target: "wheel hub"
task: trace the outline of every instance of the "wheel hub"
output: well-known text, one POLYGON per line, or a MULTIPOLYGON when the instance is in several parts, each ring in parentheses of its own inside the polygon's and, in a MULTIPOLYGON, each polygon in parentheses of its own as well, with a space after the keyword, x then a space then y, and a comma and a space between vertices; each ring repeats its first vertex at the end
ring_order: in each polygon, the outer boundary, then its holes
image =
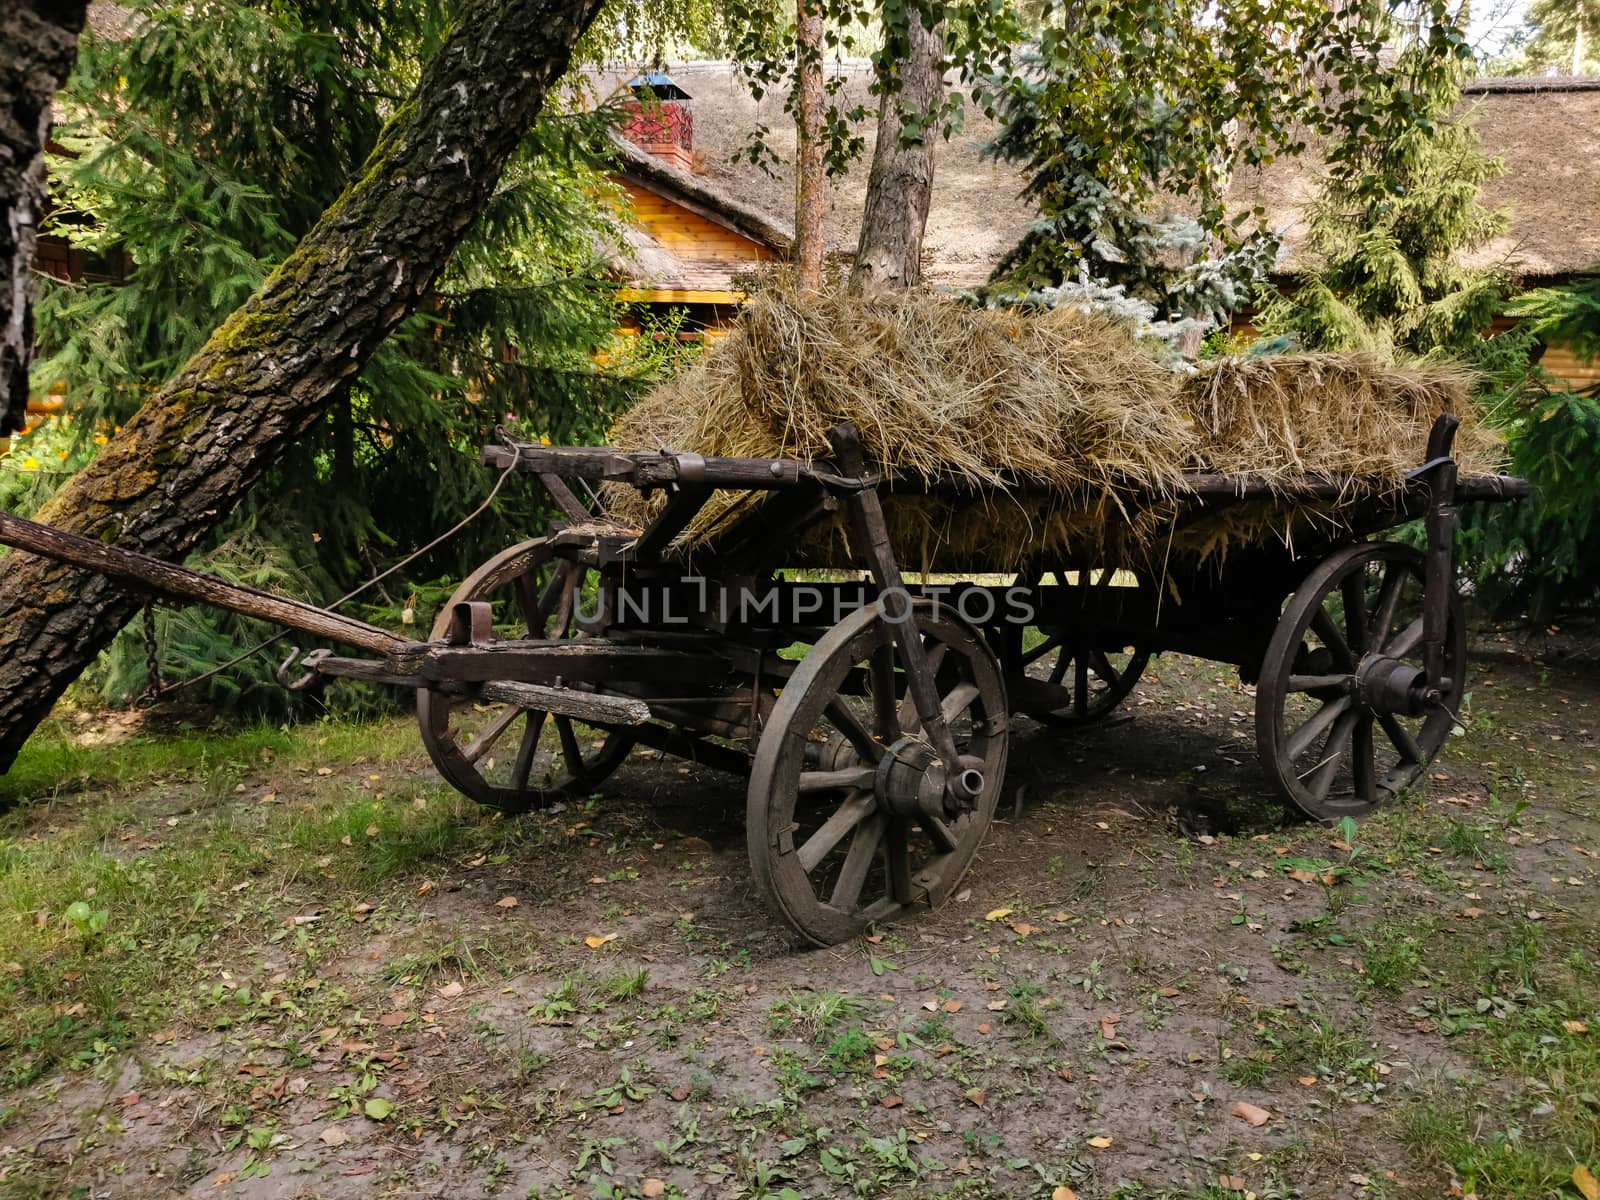
POLYGON ((889 746, 877 769, 875 792, 881 805, 891 813, 905 817, 928 816, 942 819, 955 816, 981 793, 984 783, 983 773, 970 767, 950 772, 929 743, 913 736, 905 736, 889 746))
POLYGON ((1399 659, 1375 653, 1364 658, 1356 674, 1356 688, 1358 699, 1375 712, 1416 716, 1440 702, 1442 696, 1441 689, 1429 684, 1426 672, 1399 659))

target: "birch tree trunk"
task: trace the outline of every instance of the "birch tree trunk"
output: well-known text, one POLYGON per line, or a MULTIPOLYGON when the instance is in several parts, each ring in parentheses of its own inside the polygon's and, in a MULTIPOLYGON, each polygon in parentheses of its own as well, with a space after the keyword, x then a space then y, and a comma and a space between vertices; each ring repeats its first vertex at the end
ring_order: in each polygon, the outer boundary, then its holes
MULTIPOLYGON (((275 460, 337 401, 384 339, 419 302, 487 202, 506 163, 569 62, 574 44, 592 20, 601 0, 465 0, 452 34, 424 71, 415 93, 392 117, 362 173, 255 295, 221 325, 198 353, 39 514, 40 521, 161 557, 180 558, 225 517, 275 460)), ((0 562, 0 772, 8 768, 29 732, 142 603, 106 579, 14 551, 0 562)))
POLYGON ((796 119, 797 127, 795 232, 793 253, 799 287, 811 291, 820 288, 825 244, 825 181, 822 133, 824 97, 822 56, 824 30, 821 0, 796 0, 796 119))
POLYGON ((24 427, 33 339, 32 274, 37 229, 45 196, 46 173, 44 156, 51 123, 51 100, 73 67, 87 6, 86 0, 3 0, 0 4, 0 438, 24 427))
POLYGON ((935 166, 934 121, 944 96, 944 50, 942 21, 931 30, 923 26, 921 8, 908 6, 909 42, 907 57, 898 64, 900 89, 886 92, 881 98, 876 138, 851 286, 861 290, 913 288, 921 283, 921 251, 931 199, 935 166), (909 144, 904 134, 909 126, 922 132, 909 144))

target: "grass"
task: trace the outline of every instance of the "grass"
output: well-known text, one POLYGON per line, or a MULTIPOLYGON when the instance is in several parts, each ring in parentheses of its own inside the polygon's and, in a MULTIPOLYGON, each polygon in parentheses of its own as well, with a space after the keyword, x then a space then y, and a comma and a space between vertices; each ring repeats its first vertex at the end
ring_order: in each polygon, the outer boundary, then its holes
MULTIPOLYGON (((392 722, 375 726, 318 724, 288 730, 260 727, 214 736, 135 740, 120 746, 74 750, 61 735, 33 739, 4 783, 14 802, 0 820, 0 924, 7 932, 0 958, 0 1003, 9 1015, 0 1030, 0 1082, 17 1088, 62 1065, 90 1068, 191 1005, 198 985, 247 945, 286 935, 306 876, 355 896, 451 851, 498 836, 475 807, 436 787, 386 773, 409 729, 392 722), (267 803, 225 807, 252 772, 267 767, 296 781, 267 803), (361 783, 317 775, 318 765, 333 762, 345 773, 357 761, 361 783), (160 807, 134 806, 132 792, 153 786, 160 807), (64 775, 79 784, 71 793, 54 782, 64 775)), ((349 926, 350 915, 337 912, 292 931, 303 961, 349 926)), ((459 945, 408 966, 409 974, 473 968, 469 952, 459 945)))

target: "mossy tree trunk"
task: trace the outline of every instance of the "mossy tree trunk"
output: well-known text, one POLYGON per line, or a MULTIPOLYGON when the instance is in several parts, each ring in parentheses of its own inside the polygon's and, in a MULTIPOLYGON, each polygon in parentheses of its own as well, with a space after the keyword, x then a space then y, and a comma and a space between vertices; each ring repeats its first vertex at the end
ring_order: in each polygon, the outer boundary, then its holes
POLYGON ((87 7, 86 0, 6 0, 0 7, 0 438, 24 427, 33 336, 32 303, 32 272, 37 230, 45 195, 45 150, 51 124, 51 100, 73 67, 87 7))
MULTIPOLYGON (((285 450, 339 400, 379 345, 416 306, 488 200, 508 159, 568 64, 574 43, 593 19, 600 0, 465 0, 452 35, 425 69, 414 96, 392 117, 363 171, 256 295, 222 323, 200 351, 38 515, 49 524, 162 557, 179 558, 197 545, 285 450)), ((0 772, 9 767, 22 743, 65 689, 137 610, 142 600, 104 579, 15 552, 0 562, 0 772)))
POLYGON ((795 235, 792 250, 799 287, 813 291, 820 288, 825 246, 826 181, 824 163, 824 94, 823 63, 824 21, 821 0, 796 0, 796 80, 795 113, 797 126, 795 235))
POLYGON ((863 290, 913 288, 921 283, 921 251, 931 199, 935 166, 934 136, 944 93, 944 53, 943 22, 925 28, 922 7, 912 3, 907 9, 908 42, 904 58, 897 62, 898 90, 885 90, 881 100, 876 139, 851 286, 863 290))

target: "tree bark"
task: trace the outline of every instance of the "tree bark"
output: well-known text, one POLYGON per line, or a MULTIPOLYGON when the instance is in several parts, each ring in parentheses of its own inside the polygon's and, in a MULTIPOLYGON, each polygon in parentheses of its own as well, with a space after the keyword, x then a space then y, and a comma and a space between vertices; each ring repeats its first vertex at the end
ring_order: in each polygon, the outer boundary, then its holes
POLYGON ((908 5, 908 44, 904 58, 895 63, 898 87, 886 88, 881 98, 875 147, 870 171, 858 247, 850 281, 852 288, 864 290, 913 288, 921 283, 921 250, 931 199, 935 165, 933 123, 944 96, 944 49, 942 21, 931 29, 924 27, 920 5, 908 5), (921 134, 908 144, 905 134, 908 125, 921 129, 921 134))
POLYGON ((73 67, 87 7, 86 0, 8 0, 0 17, 0 438, 21 429, 25 422, 33 338, 33 260, 46 187, 45 151, 51 124, 51 100, 73 67))
MULTIPOLYGON (((504 166, 568 63, 575 42, 594 17, 600 0, 465 0, 451 35, 425 70, 416 91, 390 120, 365 168, 255 296, 224 321, 200 351, 38 515, 43 522, 160 557, 180 558, 227 514, 273 462, 339 399, 383 340, 421 300, 494 189, 504 166)), ((9 767, 25 738, 142 602, 107 579, 15 552, 0 562, 0 772, 9 767)))
POLYGON ((796 213, 793 252, 798 285, 804 290, 817 290, 821 285, 825 240, 825 186, 823 134, 824 93, 822 56, 824 31, 821 0, 796 0, 796 113, 797 133, 796 175, 796 213))

